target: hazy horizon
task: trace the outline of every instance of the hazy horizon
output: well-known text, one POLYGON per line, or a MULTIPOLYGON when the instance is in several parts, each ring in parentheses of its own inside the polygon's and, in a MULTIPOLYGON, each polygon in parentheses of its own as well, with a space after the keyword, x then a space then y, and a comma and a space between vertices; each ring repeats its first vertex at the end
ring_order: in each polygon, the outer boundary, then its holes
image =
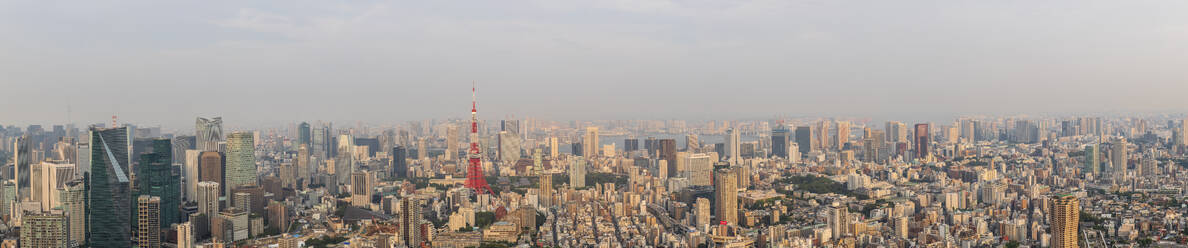
POLYGON ((401 123, 408 120, 468 118, 471 82, 477 82, 480 118, 490 120, 530 117, 557 120, 639 119, 769 119, 778 116, 867 117, 875 119, 934 120, 976 114, 1113 113, 1188 113, 1188 85, 1181 72, 1188 64, 1188 15, 1181 14, 1188 1, 1125 2, 1105 1, 909 1, 852 3, 827 1, 542 1, 442 2, 324 1, 270 2, 209 1, 184 3, 134 0, 58 3, 39 1, 0 1, 0 99, 6 107, 0 114, 0 125, 66 123, 68 105, 73 123, 108 123, 114 113, 122 122, 178 129, 192 128, 195 117, 222 116, 229 127, 276 126, 294 122, 323 120, 338 123, 401 123))

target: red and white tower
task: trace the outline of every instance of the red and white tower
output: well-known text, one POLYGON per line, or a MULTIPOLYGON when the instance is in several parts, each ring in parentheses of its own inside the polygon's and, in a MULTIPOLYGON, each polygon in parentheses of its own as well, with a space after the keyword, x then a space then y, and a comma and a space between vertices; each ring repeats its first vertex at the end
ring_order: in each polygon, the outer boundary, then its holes
POLYGON ((474 86, 472 82, 472 119, 469 139, 471 143, 468 153, 468 159, 467 178, 465 182, 465 186, 475 190, 477 194, 493 193, 486 180, 483 171, 481 159, 481 151, 479 147, 477 112, 477 107, 474 86))

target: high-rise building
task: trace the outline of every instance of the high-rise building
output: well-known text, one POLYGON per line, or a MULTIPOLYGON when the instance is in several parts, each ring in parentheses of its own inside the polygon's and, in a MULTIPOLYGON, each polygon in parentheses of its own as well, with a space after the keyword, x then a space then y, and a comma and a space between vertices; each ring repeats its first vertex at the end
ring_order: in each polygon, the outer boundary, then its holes
POLYGON ((296 174, 297 189, 302 189, 306 187, 310 182, 310 178, 312 177, 312 171, 315 171, 310 162, 310 152, 308 144, 300 144, 298 150, 296 161, 296 174))
POLYGON ((230 191, 241 186, 248 186, 257 185, 254 140, 253 134, 249 132, 234 132, 227 136, 226 146, 227 146, 224 184, 225 184, 226 195, 230 195, 230 191))
POLYGON ((198 117, 196 121, 196 132, 195 136, 196 138, 195 149, 202 151, 219 151, 219 142, 221 142, 223 138, 222 121, 221 117, 216 117, 209 119, 198 117))
POLYGON ((712 225, 710 222, 711 218, 711 209, 712 207, 710 201, 705 198, 699 197, 696 199, 695 210, 695 218, 696 228, 699 230, 708 230, 708 227, 712 225))
POLYGON ((725 143, 726 149, 725 151, 726 153, 724 157, 730 165, 737 165, 740 163, 741 153, 741 140, 740 133, 732 128, 726 131, 726 138, 725 143))
POLYGON ((137 247, 152 248, 161 247, 160 225, 161 213, 160 211, 162 203, 160 197, 145 195, 138 196, 137 227, 136 241, 137 247))
POLYGON ((538 178, 538 191, 539 196, 538 199, 539 205, 546 207, 551 206, 553 202, 551 193, 553 189, 552 182, 552 175, 544 170, 543 159, 543 153, 542 149, 536 148, 533 157, 533 167, 538 178))
POLYGON ((311 128, 310 124, 306 122, 303 122, 298 125, 297 132, 297 136, 298 140, 297 146, 299 147, 302 145, 312 145, 312 135, 311 128))
POLYGON ((600 154, 599 149, 600 149, 599 136, 599 128, 595 126, 586 127, 585 135, 584 133, 583 138, 583 146, 582 151, 584 156, 589 157, 595 157, 600 154))
POLYGON ((693 152, 697 149, 700 149, 700 145, 699 136, 695 133, 690 133, 686 135, 686 150, 692 152, 693 152))
POLYGON ((198 182, 215 182, 220 186, 219 196, 225 195, 228 190, 224 188, 225 159, 222 153, 213 151, 205 151, 200 153, 198 161, 198 182))
POLYGON ((177 235, 177 248, 193 248, 195 244, 195 234, 194 225, 190 222, 185 222, 178 225, 176 229, 177 235))
POLYGON ((1090 144, 1085 146, 1083 162, 1084 162, 1084 173, 1091 173, 1095 175, 1100 175, 1100 166, 1099 155, 1098 144, 1090 144))
POLYGON ((351 187, 351 205, 363 208, 369 208, 371 201, 373 191, 374 181, 372 174, 367 171, 357 171, 352 174, 351 187))
POLYGON ((772 156, 785 158, 789 158, 789 144, 791 136, 790 131, 786 126, 781 124, 779 125, 771 131, 771 151, 772 156))
POLYGON ((833 202, 829 209, 830 211, 829 218, 827 223, 831 231, 833 239, 840 239, 843 235, 848 233, 849 219, 848 207, 842 205, 837 202, 833 202))
POLYGON ((678 173, 676 168, 677 164, 676 144, 674 139, 662 139, 655 142, 656 149, 657 157, 661 160, 665 160, 668 167, 669 177, 676 177, 678 173))
POLYGON ((459 129, 457 126, 450 124, 447 129, 446 142, 446 150, 444 153, 444 159, 447 161, 451 161, 455 160, 459 156, 457 156, 459 148, 459 129))
POLYGON ((556 158, 559 154, 559 141, 557 137, 550 137, 548 138, 549 150, 549 157, 552 158, 556 158))
POLYGON ((198 213, 204 214, 209 218, 217 215, 220 211, 220 204, 219 195, 223 192, 220 186, 220 183, 209 181, 198 182, 196 193, 197 191, 196 199, 198 203, 198 213))
POLYGON ((270 201, 267 208, 268 216, 268 224, 269 228, 273 228, 282 232, 285 232, 289 226, 290 222, 291 222, 287 207, 283 202, 274 201, 270 201))
POLYGON ((500 131, 498 134, 498 153, 500 161, 505 164, 511 164, 521 158, 520 135, 507 131, 500 131))
POLYGON ((905 124, 900 122, 890 121, 885 123, 886 137, 887 140, 893 143, 904 142, 908 142, 907 137, 907 130, 905 124))
POLYGON ((64 164, 48 162, 42 162, 40 166, 41 173, 39 178, 36 183, 40 192, 38 195, 40 195, 42 210, 48 210, 60 206, 61 200, 59 189, 65 186, 67 182, 74 180, 75 168, 75 164, 64 164))
MULTIPOLYGON (((709 154, 703 153, 695 153, 681 152, 678 161, 679 167, 684 167, 677 170, 686 170, 681 172, 687 172, 686 176, 689 180, 689 185, 700 186, 713 186, 713 159, 709 154)), ((674 173, 673 171, 669 171, 669 173, 674 173)))
POLYGON ((30 136, 27 134, 22 136, 17 137, 14 143, 13 152, 15 164, 15 170, 18 193, 17 200, 22 201, 27 201, 31 200, 32 191, 32 167, 35 163, 32 157, 33 151, 30 136))
POLYGON ((150 148, 144 153, 140 155, 139 163, 135 168, 136 172, 135 183, 136 188, 133 194, 140 196, 146 195, 159 198, 160 204, 158 211, 159 216, 156 222, 163 228, 167 228, 181 220, 179 208, 182 204, 179 198, 181 194, 181 183, 174 174, 171 161, 171 139, 153 139, 150 148))
POLYGON ((1049 246, 1056 248, 1073 248, 1078 247, 1078 231, 1080 214, 1079 200, 1075 195, 1068 194, 1054 196, 1052 199, 1052 212, 1050 215, 1050 228, 1051 240, 1049 246))
POLYGON ((408 167, 406 159, 406 147, 397 145, 399 146, 394 146, 390 155, 392 157, 390 161, 391 165, 389 172, 389 177, 395 179, 402 179, 406 177, 408 173, 408 167))
POLYGON ((830 145, 831 143, 829 138, 831 122, 823 120, 816 123, 816 129, 814 133, 815 145, 817 146, 813 149, 820 151, 826 150, 830 145))
POLYGON ((735 174, 736 170, 726 169, 718 169, 715 174, 714 187, 715 191, 716 211, 716 215, 721 225, 738 225, 738 219, 737 180, 738 176, 735 174))
POLYGON ((569 169, 569 178, 571 188, 581 188, 586 186, 585 180, 586 172, 586 160, 578 155, 572 162, 569 169))
POLYGON ((36 211, 24 213, 21 219, 21 225, 19 237, 20 241, 20 247, 55 248, 68 247, 70 238, 68 237, 67 226, 68 228, 67 217, 62 211, 55 210, 51 211, 36 211))
POLYGON ((410 198, 403 198, 401 201, 401 216, 399 225, 400 231, 400 236, 404 239, 403 242, 407 247, 420 247, 421 241, 421 207, 418 200, 410 198))
MULTIPOLYGON (((334 174, 338 182, 345 183, 350 181, 349 175, 354 172, 356 160, 355 162, 353 151, 355 146, 353 137, 348 134, 342 134, 338 136, 337 152, 334 165, 334 174)), ((418 159, 422 159, 425 157, 418 157, 418 159)), ((421 141, 424 142, 423 138, 421 141)))
POLYGON ((182 170, 183 174, 181 179, 183 180, 183 202, 192 202, 196 200, 196 192, 197 184, 199 181, 199 173, 200 169, 199 164, 199 159, 201 151, 193 149, 184 150, 185 154, 185 157, 182 170))
POLYGON ((798 126, 795 133, 796 137, 796 140, 800 153, 805 154, 815 151, 816 144, 815 143, 813 127, 811 126, 798 126))
POLYGON ((60 198, 62 209, 67 216, 68 228, 68 234, 70 238, 70 243, 79 245, 75 247, 81 247, 85 241, 86 227, 86 186, 81 179, 67 182, 60 190, 60 198))
POLYGON ((833 145, 833 149, 840 150, 844 149, 845 144, 849 142, 849 139, 851 126, 850 122, 846 121, 836 121, 836 127, 831 144, 833 145))
POLYGON ((930 131, 929 124, 915 124, 914 133, 914 139, 913 141, 915 145, 914 153, 914 158, 921 160, 928 158, 931 154, 931 140, 932 140, 930 131))
POLYGON ((1121 179, 1126 175, 1128 166, 1128 159, 1127 148, 1128 144, 1126 138, 1118 137, 1112 142, 1111 147, 1112 148, 1111 157, 1113 166, 1112 171, 1117 179, 1121 179))
POLYGON ((131 247, 131 214, 133 210, 130 205, 133 200, 130 194, 129 163, 129 135, 127 127, 104 129, 92 127, 91 134, 92 153, 86 212, 88 233, 86 244, 92 247, 131 247))

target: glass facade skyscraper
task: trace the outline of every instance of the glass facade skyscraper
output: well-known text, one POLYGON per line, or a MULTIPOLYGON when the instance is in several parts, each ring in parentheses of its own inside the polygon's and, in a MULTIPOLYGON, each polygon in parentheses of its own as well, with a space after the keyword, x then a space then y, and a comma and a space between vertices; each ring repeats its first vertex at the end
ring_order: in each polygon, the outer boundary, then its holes
POLYGON ((224 181, 226 185, 225 190, 227 191, 225 195, 230 196, 230 191, 233 191, 236 187, 243 186, 256 185, 256 167, 254 153, 254 137, 252 133, 248 132, 234 132, 227 136, 227 145, 225 175, 224 181))
POLYGON ((177 223, 180 219, 178 206, 180 206, 180 182, 174 172, 170 163, 171 153, 171 144, 169 139, 153 139, 151 143, 151 150, 141 155, 136 168, 136 190, 135 195, 138 197, 144 195, 159 197, 161 203, 159 224, 163 228, 169 228, 171 224, 177 223))
POLYGON ((130 215, 133 211, 130 207, 131 202, 128 173, 129 157, 128 149, 129 139, 127 126, 107 129, 92 128, 91 133, 91 167, 90 174, 86 176, 88 200, 87 207, 87 229, 86 245, 93 247, 131 247, 131 226, 130 215))

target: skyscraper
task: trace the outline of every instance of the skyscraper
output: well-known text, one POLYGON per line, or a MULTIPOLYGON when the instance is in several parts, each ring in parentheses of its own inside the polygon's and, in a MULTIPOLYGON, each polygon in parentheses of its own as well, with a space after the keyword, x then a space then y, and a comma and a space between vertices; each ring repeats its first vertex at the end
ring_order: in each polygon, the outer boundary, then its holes
POLYGON ((833 145, 833 149, 840 150, 844 148, 845 144, 849 142, 850 130, 851 126, 850 122, 846 121, 836 121, 836 127, 831 144, 833 145))
POLYGON ((583 157, 579 156, 572 161, 569 170, 569 179, 571 188, 581 188, 586 186, 585 180, 586 172, 586 161, 583 157))
POLYGON ((710 201, 705 198, 699 197, 694 201, 696 202, 695 207, 695 222, 697 230, 707 230, 708 226, 713 225, 710 223, 711 211, 712 207, 710 201))
POLYGON ((225 178, 224 177, 226 195, 230 195, 230 191, 237 187, 244 186, 256 185, 256 166, 254 154, 254 138, 252 133, 248 132, 235 132, 228 135, 226 143, 227 144, 225 178))
POLYGON ((1096 175, 1100 175, 1100 166, 1099 155, 1098 144, 1090 144, 1085 146, 1083 162, 1084 162, 1084 172, 1089 173, 1096 175))
POLYGON ((784 125, 781 124, 772 130, 771 139, 771 144, 772 156, 785 158, 789 158, 789 152, 790 130, 784 125))
POLYGON ((849 219, 848 207, 842 205, 835 201, 829 208, 830 212, 828 218, 829 218, 827 223, 831 230, 833 239, 840 239, 843 235, 848 233, 849 219))
MULTIPOLYGON (((700 148, 700 144, 699 137, 696 133, 690 133, 686 135, 686 150, 692 152, 695 150, 700 148)), ((636 143, 636 148, 638 145, 638 143, 636 143)))
POLYGON ((67 182, 61 190, 60 198, 62 209, 67 216, 67 220, 69 228, 68 232, 71 243, 78 244, 81 248, 85 240, 86 230, 86 204, 85 200, 86 192, 84 181, 80 179, 67 182))
POLYGON ((190 222, 185 222, 177 225, 177 248, 193 248, 195 241, 195 234, 194 225, 190 222))
POLYGON ((407 197, 401 200, 401 216, 399 225, 400 229, 400 236, 404 239, 403 242, 407 247, 420 247, 421 241, 420 236, 421 230, 420 226, 421 218, 421 208, 418 200, 407 197))
POLYGON ((740 161, 741 153, 741 142, 740 133, 732 128, 726 131, 726 137, 725 144, 726 148, 725 155, 726 161, 731 165, 738 165, 740 161))
POLYGON ((185 156, 183 164, 183 172, 182 179, 184 182, 183 191, 184 193, 183 202, 192 202, 196 200, 196 192, 197 182, 199 182, 199 173, 200 169, 199 164, 199 159, 201 151, 193 149, 184 150, 185 156))
POLYGON ((363 208, 369 208, 372 196, 372 188, 374 184, 371 173, 364 171, 358 171, 353 173, 352 172, 351 189, 351 205, 363 208))
POLYGON ((655 142, 657 147, 656 149, 658 159, 666 161, 667 165, 668 177, 676 177, 678 169, 676 168, 677 164, 676 144, 674 139, 662 139, 655 142))
POLYGON ((737 179, 736 170, 728 169, 718 169, 715 174, 714 186, 715 192, 715 199, 717 207, 717 211, 716 215, 721 225, 738 225, 737 179))
POLYGON ((1117 179, 1121 179, 1124 178, 1127 172, 1128 164, 1128 159, 1127 148, 1128 144, 1126 139, 1121 137, 1117 137, 1111 145, 1112 150, 1111 155, 1112 162, 1113 166, 1112 171, 1117 179))
POLYGON ((198 182, 216 182, 220 187, 219 196, 226 195, 227 190, 223 188, 225 168, 225 159, 222 153, 213 151, 205 151, 200 153, 198 161, 199 172, 198 177, 198 182))
POLYGON ((498 150, 500 161, 505 164, 511 164, 518 160, 521 156, 520 141, 519 135, 508 131, 500 131, 498 134, 498 150))
POLYGON ((447 129, 446 142, 446 149, 444 153, 445 159, 447 161, 451 161, 456 160, 459 148, 459 130, 457 126, 450 124, 447 129))
POLYGON ((198 213, 204 214, 209 218, 217 215, 220 211, 220 206, 219 195, 223 192, 219 183, 210 181, 198 182, 197 196, 196 197, 198 204, 198 213))
POLYGON ((398 145, 394 147, 390 155, 392 158, 390 162, 391 163, 391 167, 389 171, 389 177, 396 179, 402 179, 406 177, 408 173, 408 167, 406 159, 406 147, 398 145))
POLYGON ((914 157, 919 160, 925 159, 931 155, 930 144, 931 146, 931 135, 930 131, 929 124, 915 124, 914 135, 915 152, 914 157))
MULTIPOLYGON (((713 186, 713 164, 714 162, 709 154, 701 153, 695 153, 681 152, 677 163, 687 168, 681 168, 687 171, 687 175, 690 185, 699 186, 713 186)), ((669 173, 677 173, 677 171, 669 171, 669 173)))
POLYGON ((800 153, 805 154, 809 153, 815 150, 816 144, 815 144, 813 128, 812 126, 798 126, 795 133, 798 146, 800 153))
POLYGON ((139 164, 136 168, 136 189, 134 194, 140 196, 155 196, 160 203, 157 209, 159 215, 155 223, 159 224, 161 228, 168 228, 173 224, 180 221, 180 210, 181 202, 179 198, 181 194, 180 185, 181 183, 173 173, 171 158, 171 139, 153 139, 152 144, 148 151, 140 156, 139 164))
POLYGON ((105 129, 91 128, 91 174, 89 178, 87 213, 87 245, 94 247, 131 247, 131 219, 130 215, 133 211, 130 204, 133 200, 130 195, 130 181, 128 175, 129 156, 127 127, 105 129))
POLYGON ((40 176, 36 183, 40 192, 40 201, 42 205, 42 210, 48 210, 60 206, 61 202, 60 193, 59 189, 65 186, 67 182, 74 179, 75 171, 75 164, 63 164, 48 162, 42 162, 39 167, 41 171, 40 176))
POLYGON ((887 140, 894 143, 903 142, 907 142, 907 132, 905 124, 900 122, 892 121, 888 121, 885 125, 887 140))
POLYGON ((32 190, 32 178, 31 167, 33 163, 30 136, 26 133, 25 135, 17 137, 13 149, 14 152, 15 170, 18 194, 16 198, 19 201, 26 201, 31 200, 32 190))
POLYGON ((161 216, 160 210, 162 202, 159 197, 146 195, 142 195, 138 197, 137 226, 137 233, 136 238, 137 247, 148 248, 154 248, 161 247, 160 226, 160 220, 161 216))
POLYGON ((1073 248, 1078 247, 1078 241, 1079 211, 1079 199, 1075 196, 1070 194, 1056 195, 1052 199, 1052 212, 1050 216, 1050 231, 1051 237, 1050 246, 1056 248, 1073 248))
POLYGON ((296 146, 300 147, 302 145, 312 145, 312 135, 311 128, 310 124, 306 122, 303 122, 298 125, 297 131, 299 132, 297 134, 298 142, 296 146))
POLYGON ((310 160, 310 152, 308 144, 300 144, 298 150, 296 161, 296 182, 297 186, 296 189, 302 189, 306 187, 310 182, 309 178, 311 178, 314 169, 311 165, 310 160))
POLYGON ((587 128, 583 137, 583 147, 582 151, 584 156, 589 157, 596 157, 600 155, 599 148, 600 150, 599 135, 599 128, 596 126, 585 127, 587 128))
POLYGON ((202 151, 219 151, 219 143, 223 138, 222 121, 221 117, 216 117, 209 119, 198 117, 196 120, 196 124, 195 128, 196 132, 195 136, 196 138, 195 149, 202 151))

